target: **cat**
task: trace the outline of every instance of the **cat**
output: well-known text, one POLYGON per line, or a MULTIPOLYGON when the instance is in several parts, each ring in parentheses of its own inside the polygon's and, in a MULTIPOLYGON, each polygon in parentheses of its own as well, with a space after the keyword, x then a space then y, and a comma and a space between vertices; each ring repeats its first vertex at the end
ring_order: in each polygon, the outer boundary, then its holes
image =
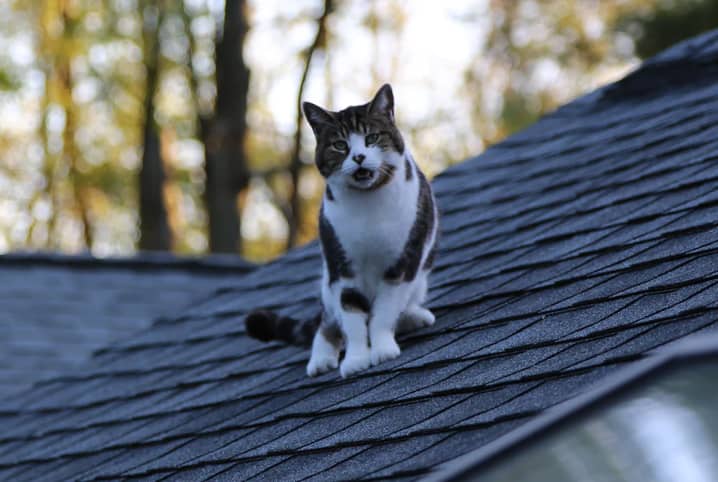
POLYGON ((303 102, 303 112, 316 138, 315 163, 326 184, 319 216, 319 231, 322 254, 321 313, 313 319, 300 321, 263 310, 251 312, 245 321, 249 335, 264 341, 277 339, 296 344, 307 344, 313 338, 307 375, 314 376, 339 367, 341 376, 346 377, 401 355, 394 333, 432 325, 435 320, 433 313, 423 306, 437 246, 438 213, 430 184, 415 162, 395 124, 393 91, 390 85, 384 84, 369 103, 331 112, 309 102, 303 102), (340 365, 339 358, 342 347, 346 352, 340 365))

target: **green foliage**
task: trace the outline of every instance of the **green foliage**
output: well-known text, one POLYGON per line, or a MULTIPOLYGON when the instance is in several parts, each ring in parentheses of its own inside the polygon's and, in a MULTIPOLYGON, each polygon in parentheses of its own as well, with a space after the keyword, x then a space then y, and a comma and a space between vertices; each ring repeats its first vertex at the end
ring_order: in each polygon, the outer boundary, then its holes
POLYGON ((618 22, 618 27, 633 37, 638 55, 644 59, 654 55, 672 45, 686 39, 718 27, 718 0, 662 0, 656 8, 626 15, 618 22))
POLYGON ((0 91, 15 91, 20 87, 20 83, 16 77, 6 70, 0 69, 0 91))

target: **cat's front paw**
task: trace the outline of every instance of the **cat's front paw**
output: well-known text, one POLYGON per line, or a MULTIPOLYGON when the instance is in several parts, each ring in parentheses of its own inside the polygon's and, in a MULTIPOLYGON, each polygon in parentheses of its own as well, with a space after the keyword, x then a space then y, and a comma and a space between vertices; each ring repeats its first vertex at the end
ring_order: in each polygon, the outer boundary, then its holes
POLYGON ((359 354, 353 354, 344 358, 340 366, 340 375, 344 378, 366 369, 369 368, 371 359, 368 352, 364 352, 359 354))
POLYGON ((336 356, 328 355, 324 355, 322 356, 315 356, 311 357, 306 370, 308 376, 313 377, 337 368, 338 364, 338 360, 336 356))
POLYGON ((380 338, 377 340, 372 340, 372 344, 370 352, 371 361, 372 367, 385 361, 393 359, 400 355, 400 349, 393 336, 389 334, 380 338))

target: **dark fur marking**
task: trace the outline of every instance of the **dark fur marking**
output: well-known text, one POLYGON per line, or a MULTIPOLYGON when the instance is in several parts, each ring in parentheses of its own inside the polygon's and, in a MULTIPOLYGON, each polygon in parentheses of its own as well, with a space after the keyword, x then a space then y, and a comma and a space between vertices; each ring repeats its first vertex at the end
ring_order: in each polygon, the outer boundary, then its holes
POLYGON ((408 158, 409 157, 405 157, 405 175, 406 181, 410 181, 413 177, 413 171, 411 163, 408 158))
POLYGON ((436 239, 424 263, 423 268, 424 270, 428 270, 432 269, 434 264, 437 248, 437 244, 436 239))
POLYGON ((374 191, 382 187, 392 180, 394 173, 395 167, 385 162, 384 161, 377 171, 377 180, 366 190, 374 191))
POLYGON ((302 343, 306 345, 310 345, 317 330, 318 326, 320 326, 322 318, 322 314, 321 312, 310 320, 299 325, 298 330, 295 330, 295 336, 298 340, 301 339, 302 343))
POLYGON ((387 282, 396 284, 401 282, 405 269, 405 265, 403 262, 403 258, 399 258, 401 259, 396 263, 392 267, 385 271, 384 278, 387 282))
POLYGON ((338 348, 340 347, 343 340, 343 334, 336 319, 331 316, 326 310, 322 302, 320 300, 321 308, 319 330, 326 340, 328 341, 338 348))
POLYGON ((343 335, 339 326, 336 322, 330 322, 322 321, 320 326, 320 330, 325 339, 336 347, 340 346, 343 340, 343 335))
POLYGON ((245 319, 245 324, 247 332, 250 336, 264 342, 270 341, 276 338, 274 325, 277 318, 276 314, 270 311, 264 310, 256 310, 247 315, 245 319))
POLYGON ((328 184, 326 187, 326 196, 328 200, 333 201, 335 200, 334 196, 328 184))
POLYGON ((387 270, 384 275, 385 280, 389 282, 411 281, 415 278, 420 266, 424 246, 434 227, 434 204, 429 184, 422 172, 417 170, 420 185, 417 203, 417 215, 402 253, 396 263, 387 270))
POLYGON ((268 342, 268 341, 277 340, 296 345, 309 345, 320 321, 320 316, 301 321, 290 317, 282 316, 274 312, 266 310, 257 310, 252 312, 246 317, 245 322, 246 328, 249 335, 261 341, 268 342))
POLYGON ((277 339, 291 343, 295 339, 297 334, 301 334, 301 325, 298 321, 288 317, 281 316, 276 319, 275 324, 275 331, 277 339), (299 333, 295 333, 295 328, 298 328, 299 333))
POLYGON ((319 224, 319 231, 324 260, 326 264, 329 275, 329 282, 330 284, 336 281, 341 277, 345 277, 349 278, 354 276, 351 264, 331 224, 324 214, 323 207, 320 211, 319 224))
POLYGON ((346 288, 342 290, 340 299, 342 307, 345 311, 357 311, 369 314, 371 306, 369 301, 362 293, 355 289, 351 288, 346 288))

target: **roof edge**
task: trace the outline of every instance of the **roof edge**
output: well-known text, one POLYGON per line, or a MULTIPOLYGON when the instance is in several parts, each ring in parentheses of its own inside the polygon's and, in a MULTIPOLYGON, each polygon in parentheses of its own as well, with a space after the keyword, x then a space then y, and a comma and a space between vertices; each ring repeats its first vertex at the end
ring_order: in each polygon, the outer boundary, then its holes
POLYGON ((612 375, 587 392, 552 407, 517 429, 509 432, 488 444, 440 465, 432 472, 420 481, 425 482, 445 482, 459 480, 465 480, 478 469, 499 463, 515 449, 523 449, 542 436, 556 432, 575 419, 584 416, 603 405, 628 393, 644 382, 666 370, 674 368, 679 364, 698 359, 718 356, 718 334, 691 336, 647 353, 646 357, 634 365, 627 367, 612 375))
POLYGON ((695 70, 700 68, 703 72, 707 67, 718 75, 718 28, 682 41, 644 61, 634 70, 621 79, 598 89, 599 95, 593 97, 600 101, 606 98, 611 99, 649 94, 669 88, 674 88, 676 84, 692 83, 696 81, 695 70))
POLYGON ((97 257, 88 253, 76 254, 68 254, 53 252, 30 252, 18 251, 0 255, 0 266, 43 265, 48 266, 93 269, 109 268, 134 270, 153 269, 165 269, 183 271, 193 271, 237 273, 245 273, 253 270, 258 266, 236 255, 228 254, 216 254, 193 257, 188 256, 184 257, 165 252, 141 252, 134 256, 110 257, 97 257))

